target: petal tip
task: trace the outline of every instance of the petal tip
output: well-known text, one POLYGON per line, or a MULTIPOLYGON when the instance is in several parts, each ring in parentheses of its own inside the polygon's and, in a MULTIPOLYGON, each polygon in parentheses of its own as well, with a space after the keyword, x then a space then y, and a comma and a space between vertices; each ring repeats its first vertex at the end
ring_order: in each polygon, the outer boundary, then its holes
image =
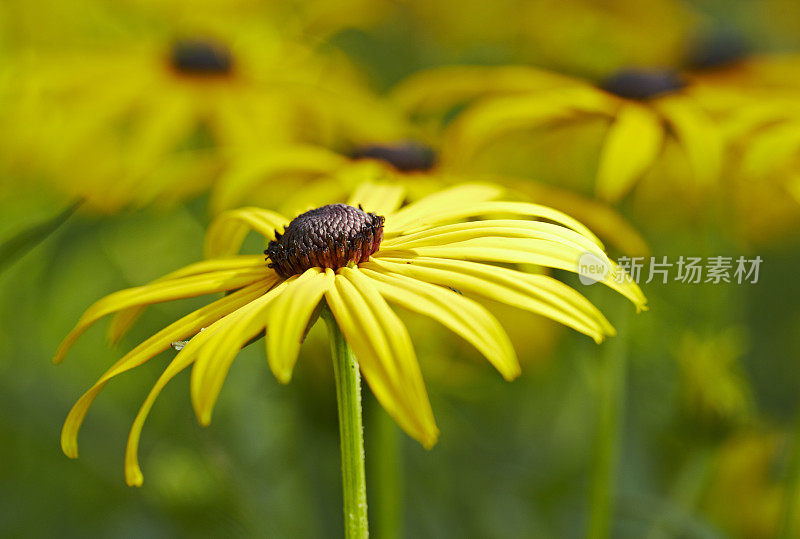
POLYGON ((133 487, 141 487, 143 483, 143 475, 137 466, 135 469, 130 469, 126 470, 126 482, 128 486, 133 487))

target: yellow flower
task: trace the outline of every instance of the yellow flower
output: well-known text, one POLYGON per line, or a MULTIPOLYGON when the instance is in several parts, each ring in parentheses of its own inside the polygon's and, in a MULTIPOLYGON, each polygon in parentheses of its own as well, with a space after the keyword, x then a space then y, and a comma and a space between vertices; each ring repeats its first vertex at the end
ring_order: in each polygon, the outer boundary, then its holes
POLYGON ((218 147, 237 146, 254 153, 265 146, 296 141, 334 143, 357 125, 356 119, 363 117, 372 97, 346 58, 332 51, 321 53, 308 46, 285 38, 276 26, 263 21, 241 24, 241 18, 220 16, 215 19, 192 17, 146 20, 135 34, 89 47, 72 45, 58 49, 40 47, 14 58, 6 81, 13 86, 8 90, 3 147, 18 167, 44 173, 59 188, 70 195, 87 199, 90 205, 101 211, 115 211, 123 206, 184 199, 207 189, 219 164, 218 147))
POLYGON ((434 144, 423 144, 410 137, 396 136, 391 143, 390 133, 403 133, 399 121, 387 122, 381 138, 360 137, 348 153, 342 153, 318 145, 296 144, 266 148, 259 153, 237 152, 230 153, 228 163, 212 188, 210 206, 212 216, 244 204, 278 209, 285 214, 292 215, 331 201, 344 201, 357 186, 370 180, 402 186, 406 191, 406 199, 413 201, 439 190, 444 186, 468 182, 486 182, 499 184, 509 189, 508 195, 519 200, 531 200, 571 214, 597 233, 599 237, 628 255, 646 255, 649 251, 646 242, 622 216, 606 205, 571 192, 528 179, 509 175, 464 173, 448 169, 447 164, 440 161, 434 144))
POLYGON ((749 55, 742 49, 737 57, 724 49, 717 52, 717 61, 726 60, 719 65, 707 65, 690 73, 697 98, 716 120, 730 149, 726 176, 725 203, 733 217, 731 225, 739 237, 750 243, 760 244, 781 239, 795 231, 800 221, 800 207, 793 196, 795 183, 800 177, 800 82, 796 75, 800 62, 800 55, 749 55))
POLYGON ((357 357, 364 376, 379 402, 404 430, 428 448, 436 442, 438 433, 409 333, 386 301, 433 318, 475 346, 508 381, 519 375, 519 363, 507 336, 493 315, 472 297, 492 300, 540 314, 580 331, 598 342, 615 332, 602 313, 578 292, 552 277, 510 269, 506 264, 532 264, 576 272, 581 257, 589 253, 609 266, 603 283, 622 294, 642 310, 647 302, 639 289, 606 257, 598 240, 583 225, 563 213, 541 205, 495 200, 503 190, 489 185, 466 184, 442 191, 401 208, 404 190, 395 186, 364 185, 348 203, 324 206, 290 219, 260 208, 244 208, 223 213, 207 231, 205 249, 208 260, 185 267, 147 285, 110 294, 90 307, 61 345, 54 360, 59 363, 75 340, 91 325, 104 316, 116 312, 108 333, 112 340, 118 340, 148 304, 219 292, 231 293, 173 323, 139 345, 110 368, 70 411, 62 433, 62 448, 69 457, 77 457, 77 432, 90 404, 110 379, 144 363, 179 340, 189 339, 158 380, 136 418, 129 439, 125 468, 128 484, 139 485, 143 481, 136 455, 142 425, 158 393, 173 376, 192 364, 191 399, 200 423, 208 424, 220 390, 234 357, 242 346, 266 328, 266 348, 269 367, 282 384, 290 380, 304 333, 323 299, 357 357), (250 229, 269 239, 267 263, 261 255, 236 255, 250 229))
POLYGON ((582 124, 600 118, 610 123, 600 153, 595 183, 597 195, 608 201, 620 200, 656 162, 668 142, 675 142, 681 148, 693 176, 693 188, 701 191, 718 180, 722 163, 723 145, 719 129, 693 96, 693 89, 682 76, 669 70, 651 69, 635 69, 619 71, 598 84, 529 67, 509 66, 505 67, 456 67, 436 68, 413 76, 395 88, 394 99, 406 110, 415 115, 442 115, 443 111, 456 105, 476 101, 455 119, 448 129, 441 158, 454 168, 463 169, 490 142, 510 133, 559 124, 582 124))

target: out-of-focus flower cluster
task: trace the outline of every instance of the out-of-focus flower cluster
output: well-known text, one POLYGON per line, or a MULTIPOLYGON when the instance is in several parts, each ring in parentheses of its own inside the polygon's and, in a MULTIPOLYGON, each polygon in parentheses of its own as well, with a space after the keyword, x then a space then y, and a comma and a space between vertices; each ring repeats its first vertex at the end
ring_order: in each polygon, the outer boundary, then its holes
MULTIPOLYGON (((128 216, 188 215, 203 225, 223 212, 247 205, 273 210, 290 217, 322 204, 345 200, 362 183, 402 185, 408 203, 461 182, 490 182, 505 187, 509 199, 544 204, 577 217, 618 256, 752 254, 771 248, 780 261, 797 241, 800 219, 800 7, 776 0, 713 10, 710 2, 603 0, 513 0, 452 2, 447 0, 168 0, 5 0, 0 7, 0 205, 6 220, 0 227, 0 270, 70 217, 92 223, 128 216)), ((798 310, 758 309, 762 288, 719 287, 713 292, 674 292, 652 285, 651 313, 633 348, 673 377, 676 413, 660 421, 698 436, 716 458, 693 505, 704 508, 720 526, 748 536, 764 536, 779 526, 782 486, 763 469, 777 452, 785 420, 761 395, 774 379, 753 374, 762 352, 763 312, 790 325, 798 310), (732 488, 764 493, 765 501, 740 512, 725 507, 725 493, 732 488)), ((443 394, 472 392, 484 370, 456 360, 464 351, 448 339, 429 338, 418 345, 440 359, 426 367, 443 394)), ((541 363, 564 346, 562 334, 546 319, 499 315, 526 364, 541 363)), ((775 279, 773 258, 765 255, 762 280, 775 279)))

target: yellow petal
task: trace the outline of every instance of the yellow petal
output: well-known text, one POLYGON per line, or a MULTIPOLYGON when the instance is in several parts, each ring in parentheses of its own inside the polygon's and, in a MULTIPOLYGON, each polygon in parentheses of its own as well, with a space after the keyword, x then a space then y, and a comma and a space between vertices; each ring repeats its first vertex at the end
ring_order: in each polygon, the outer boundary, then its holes
POLYGON ((227 317, 213 336, 202 347, 192 370, 190 391, 192 403, 199 421, 204 426, 210 424, 212 412, 229 369, 235 357, 243 345, 266 327, 267 314, 273 300, 279 296, 291 282, 296 281, 299 277, 295 276, 282 282, 261 296, 227 317))
POLYGON ((357 207, 361 205, 366 212, 373 212, 379 215, 384 216, 394 213, 401 204, 406 191, 403 187, 395 185, 385 185, 369 183, 359 185, 348 202, 349 205, 357 207))
POLYGON ((436 227, 415 233, 385 240, 380 247, 387 250, 396 249, 409 249, 431 245, 443 245, 475 238, 494 237, 502 237, 525 238, 536 240, 546 240, 571 246, 586 252, 591 252, 595 254, 601 259, 608 262, 606 255, 600 247, 588 238, 568 228, 559 225, 537 221, 509 220, 482 220, 436 227))
POLYGON ((269 272, 264 268, 238 270, 225 270, 154 283, 148 285, 122 290, 109 295, 95 302, 81 317, 75 327, 62 342, 57 351, 53 361, 57 363, 61 362, 68 350, 81 334, 99 319, 114 312, 138 306, 197 296, 240 288, 269 276, 269 272))
POLYGON ((520 375, 520 367, 515 353, 507 335, 497 320, 481 305, 448 289, 404 276, 396 274, 390 274, 365 268, 360 268, 364 275, 372 279, 379 293, 390 301, 412 311, 433 318, 477 348, 508 381, 520 375))
POLYGON ((467 204, 473 204, 492 200, 502 195, 505 189, 498 185, 483 183, 466 183, 436 192, 406 206, 391 216, 386 225, 387 232, 401 232, 421 217, 431 215, 439 211, 456 210, 467 204))
POLYGON ((206 233, 204 247, 204 257, 209 258, 216 258, 234 255, 238 253, 249 231, 253 230, 262 235, 267 241, 275 238, 275 230, 285 226, 289 221, 279 214, 259 208, 251 207, 246 207, 224 212, 217 217, 210 225, 206 233))
POLYGON ((545 206, 524 202, 486 201, 466 204, 462 201, 459 205, 454 204, 450 207, 445 207, 437 211, 433 207, 428 211, 419 213, 412 219, 398 219, 400 213, 392 219, 387 219, 386 227, 393 232, 400 232, 404 234, 410 234, 449 222, 490 215, 504 214, 519 215, 549 220, 567 227, 588 238, 602 248, 602 242, 585 226, 573 218, 561 212, 545 206))
POLYGON ((792 121, 768 128, 754 135, 746 145, 742 163, 743 174, 747 177, 760 179, 785 167, 790 166, 792 162, 800 156, 800 122, 792 121))
MULTIPOLYGON (((153 281, 149 284, 188 276, 217 271, 264 267, 265 260, 263 255, 242 255, 234 257, 213 259, 191 264, 153 281)), ((119 311, 112 317, 107 334, 108 341, 113 344, 118 343, 121 338, 133 325, 145 308, 138 306, 119 311)))
POLYGON ((484 96, 528 92, 564 86, 573 83, 570 79, 561 75, 525 66, 444 66, 418 72, 405 79, 392 90, 390 98, 404 110, 412 114, 443 113, 452 107, 484 96))
POLYGON ((295 365, 303 337, 310 318, 330 284, 329 279, 315 268, 306 271, 311 277, 306 279, 300 278, 289 284, 283 293, 271 305, 267 319, 267 330, 266 341, 268 362, 276 378, 282 383, 289 383, 294 365, 295 365))
POLYGON ((598 236, 615 247, 624 254, 630 256, 644 256, 649 255, 650 249, 643 237, 636 230, 622 215, 606 204, 579 195, 573 192, 527 178, 518 178, 505 175, 499 177, 490 177, 489 181, 496 181, 517 191, 529 200, 567 213, 583 223, 598 236))
POLYGON ((344 268, 334 279, 334 286, 329 287, 324 295, 339 327, 356 355, 362 372, 373 393, 384 408, 406 432, 427 448, 432 447, 438 438, 438 432, 410 338, 405 327, 372 286, 352 275, 355 270, 344 268), (350 273, 349 278, 343 274, 350 273))
POLYGON ((202 348, 231 317, 236 315, 236 310, 234 312, 215 322, 203 331, 195 335, 175 357, 161 375, 143 403, 133 423, 128 439, 125 456, 125 471, 126 481, 129 486, 141 486, 143 478, 138 461, 138 446, 144 423, 155 401, 161 391, 172 378, 191 364, 195 359, 198 353, 202 348))
POLYGON ((467 165, 471 158, 492 141, 515 131, 535 129, 553 122, 568 120, 591 114, 611 114, 617 103, 615 99, 590 86, 575 86, 519 95, 486 99, 470 108, 459 116, 448 129, 441 152, 441 160, 447 167, 457 167, 467 165))
MULTIPOLYGON (((524 264, 532 264, 574 272, 578 271, 580 258, 585 253, 581 249, 558 242, 501 237, 478 237, 442 245, 429 245, 396 252, 386 250, 385 255, 400 254, 405 251, 420 256, 426 256, 456 259, 478 260, 507 263, 524 264)), ((385 253, 381 251, 376 255, 381 256, 385 253)))
MULTIPOLYGON (((419 256, 460 260, 473 260, 517 264, 532 264, 560 269, 578 274, 580 260, 584 252, 559 243, 541 241, 523 240, 516 238, 489 238, 468 240, 446 245, 420 247, 406 251, 386 252, 378 252, 374 258, 381 258, 389 256, 412 259, 419 256)), ((602 283, 627 297, 640 309, 646 308, 646 299, 636 283, 632 282, 617 265, 612 262, 609 265, 609 272, 602 283)))
POLYGON ((484 297, 488 299, 543 315, 589 336, 598 342, 615 333, 614 329, 600 311, 585 298, 567 285, 546 275, 528 274, 515 270, 466 261, 426 258, 411 259, 375 259, 361 266, 365 268, 381 267, 385 271, 391 271, 436 284, 453 288, 465 293, 484 297))
POLYGON ((61 448, 69 458, 77 458, 78 454, 77 438, 80 427, 91 404, 106 384, 113 378, 144 363, 170 347, 172 343, 197 333, 265 292, 274 282, 266 280, 248 286, 195 311, 171 324, 143 342, 124 356, 102 375, 98 380, 76 403, 69 412, 61 432, 61 448))
POLYGON ((621 106, 606 136, 600 158, 596 182, 598 195, 605 200, 615 201, 621 199, 655 161, 662 148, 664 133, 664 127, 659 117, 650 109, 644 106, 632 103, 621 106))
POLYGON ((723 143, 721 134, 719 129, 703 110, 692 101, 684 97, 665 97, 657 100, 653 103, 669 124, 679 144, 685 153, 696 180, 700 186, 708 186, 718 180, 721 172, 723 155, 723 143))

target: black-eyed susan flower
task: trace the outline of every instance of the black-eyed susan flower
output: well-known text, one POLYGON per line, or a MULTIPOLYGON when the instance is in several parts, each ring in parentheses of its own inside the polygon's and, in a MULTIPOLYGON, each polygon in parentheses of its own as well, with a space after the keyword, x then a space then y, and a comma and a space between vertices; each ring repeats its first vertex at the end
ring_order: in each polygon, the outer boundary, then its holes
POLYGON ((300 141, 329 144, 358 125, 356 119, 364 116, 363 104, 373 98, 348 60, 334 50, 325 51, 287 37, 276 22, 254 17, 251 21, 222 9, 204 16, 158 17, 158 12, 132 19, 139 25, 114 39, 101 40, 88 46, 71 43, 63 47, 32 46, 28 54, 15 57, 11 65, 4 133, 4 152, 24 171, 32 170, 47 177, 59 189, 102 211, 115 211, 121 207, 186 198, 207 189, 219 165, 218 147, 236 146, 256 152, 265 146, 300 141))
POLYGON ((619 71, 598 83, 555 74, 535 68, 513 66, 509 67, 451 67, 431 70, 414 75, 396 89, 394 98, 413 113, 439 110, 466 102, 469 107, 450 124, 443 144, 442 159, 455 169, 462 169, 492 141, 510 133, 559 124, 579 124, 600 118, 608 122, 596 170, 595 188, 599 197, 611 201, 619 200, 657 162, 666 144, 677 143, 690 170, 690 185, 701 191, 718 180, 722 163, 722 138, 716 125, 692 95, 692 88, 679 73, 666 69, 631 69, 619 71))
POLYGON ((502 174, 484 174, 466 173, 451 169, 440 159, 437 142, 421 142, 425 137, 405 137, 397 133, 408 133, 407 126, 395 118, 395 128, 387 131, 396 133, 395 139, 384 140, 362 137, 362 141, 353 141, 347 150, 337 151, 319 145, 295 144, 266 148, 258 154, 234 151, 228 155, 228 163, 212 188, 210 206, 212 215, 246 204, 277 209, 284 214, 293 215, 331 201, 345 201, 357 186, 365 182, 377 182, 403 187, 407 201, 415 201, 446 186, 461 183, 489 182, 508 188, 506 197, 522 201, 533 201, 570 213, 597 233, 599 237, 628 255, 640 255, 648 253, 647 243, 626 220, 604 203, 591 200, 572 192, 525 178, 502 174))
POLYGON ((211 224, 204 244, 208 260, 187 266, 147 285, 116 292, 92 305, 60 346, 54 361, 60 362, 76 339, 91 325, 104 316, 115 313, 108 334, 116 341, 132 324, 146 305, 225 291, 227 295, 183 317, 140 344, 102 375, 73 407, 62 431, 62 448, 69 457, 77 457, 77 432, 92 402, 111 379, 142 364, 180 340, 188 340, 159 378, 136 418, 129 437, 125 468, 128 484, 139 485, 143 481, 136 454, 143 422, 164 385, 181 371, 192 365, 191 399, 200 423, 207 425, 230 366, 240 348, 266 328, 266 347, 269 366, 279 382, 289 383, 308 324, 321 304, 328 308, 357 359, 360 369, 379 402, 406 432, 428 448, 436 443, 438 432, 410 337, 389 303, 431 317, 473 345, 509 381, 521 372, 513 347, 500 324, 478 300, 491 300, 543 315, 600 341, 615 331, 603 314, 573 288, 548 275, 526 273, 512 266, 533 264, 577 273, 581 257, 588 253, 609 267, 603 283, 622 294, 642 309, 646 301, 641 292, 606 256, 597 238, 575 219, 543 205, 496 200, 503 190, 494 186, 465 184, 442 191, 402 207, 403 189, 393 186, 364 185, 348 203, 322 206, 290 219, 260 208, 244 208, 223 213, 211 224), (237 254, 248 231, 255 230, 269 242, 264 256, 237 254))

